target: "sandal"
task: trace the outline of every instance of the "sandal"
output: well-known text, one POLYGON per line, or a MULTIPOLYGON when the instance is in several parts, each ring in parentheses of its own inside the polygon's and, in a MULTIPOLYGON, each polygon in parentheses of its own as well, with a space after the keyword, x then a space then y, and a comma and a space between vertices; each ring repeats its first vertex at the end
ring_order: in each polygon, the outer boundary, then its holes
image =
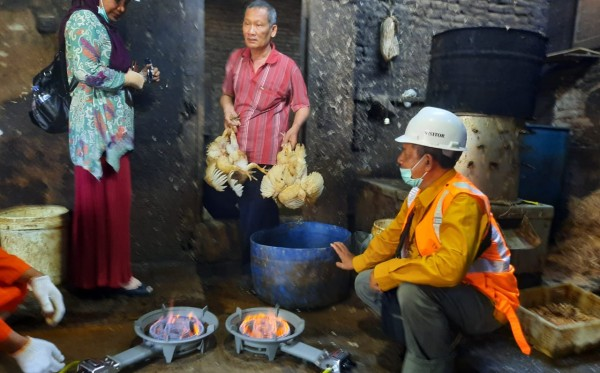
POLYGON ((151 286, 141 283, 137 288, 131 289, 120 288, 118 291, 121 294, 126 295, 131 297, 135 297, 148 296, 152 294, 153 290, 151 286))

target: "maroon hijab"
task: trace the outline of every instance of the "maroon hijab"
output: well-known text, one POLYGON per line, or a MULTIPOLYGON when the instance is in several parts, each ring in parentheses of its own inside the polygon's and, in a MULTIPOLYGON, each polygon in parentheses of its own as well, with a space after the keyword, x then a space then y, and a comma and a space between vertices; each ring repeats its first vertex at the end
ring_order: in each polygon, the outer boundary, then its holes
POLYGON ((131 65, 131 58, 123 40, 113 22, 106 22, 98 13, 98 8, 99 0, 72 0, 72 5, 63 19, 60 26, 59 33, 59 47, 63 52, 65 49, 65 25, 69 18, 75 11, 85 9, 93 12, 101 23, 106 27, 111 41, 112 51, 111 49, 109 68, 123 72, 127 72, 131 65))

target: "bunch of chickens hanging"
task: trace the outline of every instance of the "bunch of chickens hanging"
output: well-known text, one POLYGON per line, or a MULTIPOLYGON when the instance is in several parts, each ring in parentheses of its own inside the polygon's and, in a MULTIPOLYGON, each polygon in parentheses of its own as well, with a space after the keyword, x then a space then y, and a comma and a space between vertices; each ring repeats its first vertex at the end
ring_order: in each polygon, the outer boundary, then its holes
POLYGON ((248 178, 252 179, 256 179, 252 174, 255 168, 266 174, 266 171, 255 163, 249 163, 246 154, 239 148, 236 135, 230 128, 226 128, 221 136, 218 136, 208 147, 206 160, 207 166, 204 180, 217 191, 221 192, 225 190, 228 184, 237 196, 241 196, 243 192, 243 184, 248 178))
POLYGON ((243 192, 243 183, 248 179, 256 180, 252 174, 257 170, 266 174, 262 180, 260 190, 263 198, 273 198, 277 203, 291 209, 297 209, 306 204, 314 204, 324 189, 324 181, 322 175, 317 172, 308 173, 305 148, 302 144, 297 144, 293 150, 290 144, 285 144, 277 156, 277 163, 267 171, 254 163, 248 163, 246 154, 239 149, 235 133, 229 129, 225 129, 222 135, 218 137, 208 146, 206 160, 207 166, 204 180, 217 191, 223 191, 229 186, 240 197, 243 192))
POLYGON ((308 173, 307 169, 305 147, 301 144, 297 144, 293 150, 288 142, 277 155, 277 164, 271 168, 263 179, 261 185, 261 195, 266 198, 272 198, 277 202, 282 204, 286 207, 292 209, 298 209, 306 203, 313 204, 322 193, 324 186, 324 181, 322 175, 317 172, 308 173))

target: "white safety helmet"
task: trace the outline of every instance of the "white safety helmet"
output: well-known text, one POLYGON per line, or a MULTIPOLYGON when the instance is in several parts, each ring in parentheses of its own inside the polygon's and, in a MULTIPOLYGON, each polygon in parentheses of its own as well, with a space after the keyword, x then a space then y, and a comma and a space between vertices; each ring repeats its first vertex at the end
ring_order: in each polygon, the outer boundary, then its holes
POLYGON ((409 122, 404 134, 394 140, 400 143, 407 143, 425 146, 450 151, 466 151, 467 134, 466 129, 462 121, 454 114, 446 110, 433 107, 423 107, 409 122))

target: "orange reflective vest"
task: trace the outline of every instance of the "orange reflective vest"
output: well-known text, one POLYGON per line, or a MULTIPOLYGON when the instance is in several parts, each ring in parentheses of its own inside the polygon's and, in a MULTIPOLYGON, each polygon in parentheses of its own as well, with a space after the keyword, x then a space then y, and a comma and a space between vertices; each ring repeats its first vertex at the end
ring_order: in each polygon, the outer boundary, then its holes
MULTIPOLYGON (((524 336, 516 311, 519 305, 519 292, 516 279, 514 275, 514 268, 510 263, 510 253, 498 224, 492 214, 489 199, 465 177, 458 172, 446 185, 438 195, 423 218, 415 228, 415 235, 416 244, 419 254, 423 257, 437 252, 441 246, 439 234, 444 212, 451 203, 454 197, 460 193, 467 193, 473 197, 488 215, 490 223, 488 235, 491 242, 475 260, 470 266, 463 282, 473 286, 492 300, 495 306, 495 317, 501 321, 508 320, 514 337, 522 352, 528 355, 532 351, 524 336)), ((414 204, 414 199, 409 202, 407 217, 411 214, 414 204)))

